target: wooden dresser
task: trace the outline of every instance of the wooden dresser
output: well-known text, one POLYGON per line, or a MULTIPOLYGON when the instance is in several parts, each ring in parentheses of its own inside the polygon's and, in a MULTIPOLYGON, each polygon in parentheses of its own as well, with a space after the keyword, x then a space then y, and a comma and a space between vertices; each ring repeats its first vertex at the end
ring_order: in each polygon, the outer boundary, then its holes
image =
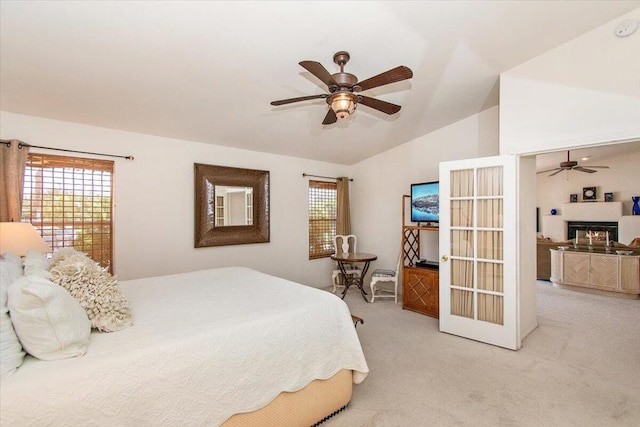
POLYGON ((638 298, 640 294, 640 255, 619 255, 614 252, 608 253, 577 250, 565 250, 551 249, 551 282, 557 285, 576 287, 623 295, 632 298, 638 298))

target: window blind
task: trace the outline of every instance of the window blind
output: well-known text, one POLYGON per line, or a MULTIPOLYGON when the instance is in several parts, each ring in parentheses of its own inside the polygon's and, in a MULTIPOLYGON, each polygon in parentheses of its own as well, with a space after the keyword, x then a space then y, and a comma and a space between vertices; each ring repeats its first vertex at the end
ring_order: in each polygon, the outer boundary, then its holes
POLYGON ((69 157, 35 153, 30 153, 26 164, 23 191, 22 221, 30 222, 36 227, 53 250, 64 247, 72 247, 87 254, 95 261, 113 273, 113 179, 114 161, 69 157))
POLYGON ((333 245, 333 239, 336 233, 337 201, 337 187, 335 182, 315 181, 311 180, 309 183, 309 259, 327 257, 333 254, 334 250, 333 245))

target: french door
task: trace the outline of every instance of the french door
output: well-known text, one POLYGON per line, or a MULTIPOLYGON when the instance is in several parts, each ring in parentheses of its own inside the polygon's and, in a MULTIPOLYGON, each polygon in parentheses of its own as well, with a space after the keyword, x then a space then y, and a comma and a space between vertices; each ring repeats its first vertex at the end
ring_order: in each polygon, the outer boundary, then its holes
POLYGON ((519 348, 517 286, 516 221, 517 215, 516 208, 517 158, 510 155, 440 163, 440 331, 515 350, 519 348))

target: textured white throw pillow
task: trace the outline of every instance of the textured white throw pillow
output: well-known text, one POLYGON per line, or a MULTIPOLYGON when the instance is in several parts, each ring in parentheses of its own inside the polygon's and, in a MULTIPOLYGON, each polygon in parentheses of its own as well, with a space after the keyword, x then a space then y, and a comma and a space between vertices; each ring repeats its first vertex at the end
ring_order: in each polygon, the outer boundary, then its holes
POLYGON ((54 360, 80 356, 86 353, 91 329, 91 325, 86 313, 77 301, 70 295, 68 291, 46 279, 35 276, 25 276, 12 285, 8 292, 8 306, 13 325, 23 347, 28 353, 42 360, 54 360))
POLYGON ((104 332, 112 332, 120 330, 132 325, 131 314, 128 301, 118 288, 116 279, 104 268, 83 253, 70 248, 64 248, 55 252, 50 266, 51 280, 69 291, 85 310, 91 322, 92 327, 104 332))
POLYGON ((8 287, 14 283, 23 276, 22 261, 20 257, 12 253, 4 253, 0 259, 0 378, 13 372, 22 364, 25 354, 15 332, 10 318, 8 313, 7 298, 8 287))

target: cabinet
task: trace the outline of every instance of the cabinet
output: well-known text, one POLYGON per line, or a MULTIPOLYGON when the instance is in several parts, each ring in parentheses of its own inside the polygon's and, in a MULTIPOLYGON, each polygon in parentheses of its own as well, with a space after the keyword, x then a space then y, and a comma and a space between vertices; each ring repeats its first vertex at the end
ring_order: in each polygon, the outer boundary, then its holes
POLYGON ((635 255, 619 255, 612 253, 599 253, 568 250, 564 251, 551 249, 551 264, 552 276, 550 280, 557 285, 565 285, 615 293, 636 297, 640 296, 640 256, 635 255))
POLYGON ((403 283, 402 294, 403 308, 422 313, 437 318, 439 317, 439 274, 438 270, 419 267, 404 266, 403 271, 403 283))
POLYGON ((402 299, 403 308, 437 318, 439 317, 439 271, 435 269, 415 266, 420 254, 420 231, 436 232, 440 230, 436 227, 420 227, 406 224, 406 207, 410 200, 410 196, 404 194, 402 202, 402 213, 403 217, 402 226, 402 299))

